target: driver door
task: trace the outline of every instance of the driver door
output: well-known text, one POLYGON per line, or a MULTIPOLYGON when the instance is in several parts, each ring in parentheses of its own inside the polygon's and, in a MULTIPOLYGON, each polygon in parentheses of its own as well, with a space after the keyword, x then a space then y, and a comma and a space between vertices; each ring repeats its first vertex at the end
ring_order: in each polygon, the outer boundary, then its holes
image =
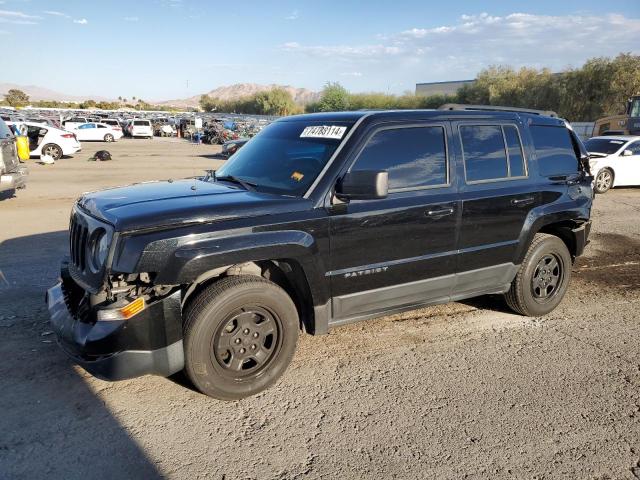
POLYGON ((347 203, 334 203, 328 209, 330 217, 330 255, 331 271, 327 273, 331 283, 333 325, 388 312, 448 300, 454 283, 456 237, 459 208, 456 185, 453 180, 454 162, 449 153, 450 126, 446 123, 421 123, 402 126, 381 126, 373 129, 349 170, 387 170, 389 177, 389 192, 387 198, 372 200, 352 200, 347 203))

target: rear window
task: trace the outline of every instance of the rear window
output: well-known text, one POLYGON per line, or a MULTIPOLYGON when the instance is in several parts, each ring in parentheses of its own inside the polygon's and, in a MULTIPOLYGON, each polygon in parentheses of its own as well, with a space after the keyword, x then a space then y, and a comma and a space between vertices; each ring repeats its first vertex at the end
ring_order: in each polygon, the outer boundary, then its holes
POLYGON ((530 128, 537 155, 539 168, 541 175, 548 176, 561 175, 575 173, 578 171, 578 160, 576 156, 569 132, 565 127, 545 126, 534 125, 530 128))
POLYGON ((619 150, 626 142, 625 140, 592 138, 585 142, 585 147, 589 153, 600 153, 608 155, 612 154, 619 150))
POLYGON ((135 126, 150 126, 150 122, 148 121, 143 121, 137 120, 139 121, 134 121, 133 124, 135 126))
POLYGON ((110 125, 118 125, 118 122, 115 120, 103 120, 102 124, 103 123, 110 125))
POLYGON ((8 138, 12 137, 12 133, 11 131, 4 121, 0 119, 0 138, 8 138))

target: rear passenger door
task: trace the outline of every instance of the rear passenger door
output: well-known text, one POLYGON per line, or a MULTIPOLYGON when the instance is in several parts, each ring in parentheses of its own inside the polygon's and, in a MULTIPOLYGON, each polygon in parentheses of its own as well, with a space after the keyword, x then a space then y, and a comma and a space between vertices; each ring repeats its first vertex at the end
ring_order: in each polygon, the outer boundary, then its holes
POLYGON ((536 185, 531 180, 522 139, 522 128, 517 121, 482 121, 478 122, 454 122, 453 126, 462 161, 459 170, 461 170, 460 193, 462 212, 458 246, 457 275, 453 297, 464 297, 494 289, 499 290, 511 281, 515 272, 514 261, 519 240, 527 215, 540 202, 536 185))
POLYGON ((346 170, 387 170, 389 177, 389 193, 387 198, 375 200, 353 200, 346 204, 336 203, 329 205, 331 242, 331 271, 326 274, 330 277, 332 293, 332 310, 335 323, 437 300, 448 301, 455 276, 455 249, 458 205, 453 177, 452 161, 448 149, 451 128, 445 122, 403 125, 382 125, 374 127, 364 136, 363 143, 347 161, 346 170))

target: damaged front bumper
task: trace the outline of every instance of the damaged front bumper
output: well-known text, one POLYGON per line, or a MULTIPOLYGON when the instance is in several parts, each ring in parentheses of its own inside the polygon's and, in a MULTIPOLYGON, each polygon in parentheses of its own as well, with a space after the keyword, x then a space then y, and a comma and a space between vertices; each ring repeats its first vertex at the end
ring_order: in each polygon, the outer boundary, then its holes
POLYGON ((50 323, 63 350, 79 365, 94 376, 106 380, 123 380, 147 374, 169 376, 183 369, 184 365, 180 296, 179 291, 147 305, 145 309, 126 320, 104 321, 96 320, 96 307, 92 308, 80 315, 72 312, 75 306, 69 304, 77 297, 79 288, 63 267, 60 282, 47 291, 46 300, 50 315, 50 323))

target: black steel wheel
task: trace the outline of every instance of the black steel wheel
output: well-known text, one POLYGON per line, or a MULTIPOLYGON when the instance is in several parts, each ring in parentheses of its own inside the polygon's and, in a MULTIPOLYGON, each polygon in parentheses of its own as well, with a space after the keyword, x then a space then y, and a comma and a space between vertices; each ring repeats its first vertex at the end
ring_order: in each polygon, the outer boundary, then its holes
POLYGON ((233 313, 226 319, 221 322, 221 326, 213 337, 211 352, 224 374, 232 378, 238 378, 252 374, 261 369, 266 368, 279 350, 282 327, 280 319, 271 312, 258 306, 247 306, 233 313))
POLYGON ((531 285, 533 297, 539 302, 543 303, 552 300, 554 295, 558 293, 558 288, 562 283, 564 271, 561 259, 550 253, 543 256, 539 261, 535 268, 531 281, 531 285))
POLYGON ((546 234, 536 234, 516 275, 509 290, 505 295, 505 299, 510 308, 523 315, 532 316, 542 316, 552 311, 561 301, 568 287, 571 274, 572 258, 564 242, 557 236, 546 234))
POLYGON ((223 400, 236 400, 258 393, 275 383, 288 367, 295 351, 300 324, 296 307, 289 295, 277 285, 261 277, 253 276, 230 276, 213 283, 189 302, 184 311, 185 324, 184 329, 185 371, 192 382, 202 393, 223 400))

